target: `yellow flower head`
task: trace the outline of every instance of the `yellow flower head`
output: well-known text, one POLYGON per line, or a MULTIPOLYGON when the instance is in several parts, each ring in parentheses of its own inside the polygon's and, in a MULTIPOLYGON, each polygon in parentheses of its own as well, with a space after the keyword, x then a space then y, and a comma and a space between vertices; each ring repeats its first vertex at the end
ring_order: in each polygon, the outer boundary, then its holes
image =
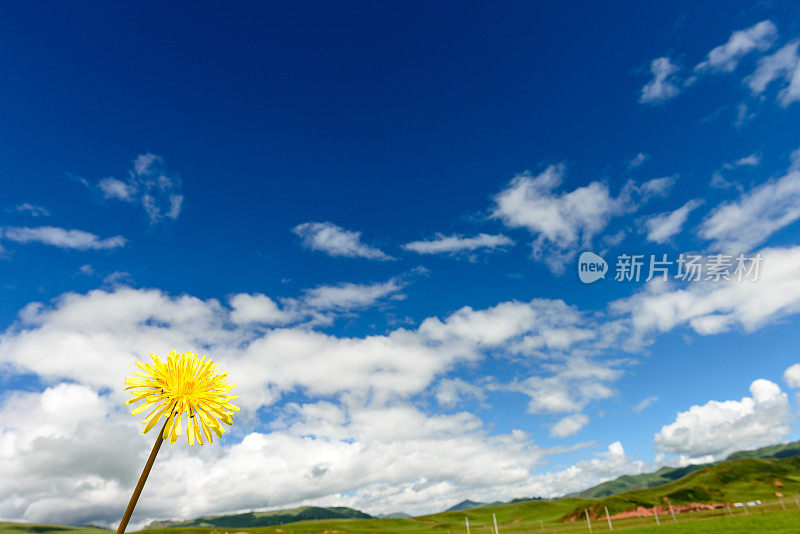
POLYGON ((220 373, 213 362, 190 352, 179 354, 172 350, 164 364, 156 354, 151 354, 152 364, 135 363, 143 372, 134 372, 135 377, 125 377, 126 390, 131 390, 133 398, 126 401, 125 405, 145 401, 130 413, 136 415, 152 408, 142 422, 145 426, 143 433, 149 432, 162 416, 168 418, 162 437, 174 443, 181 434, 183 417, 186 413, 187 440, 190 446, 197 440, 202 446, 204 434, 208 442, 212 442, 211 430, 220 438, 225 430, 220 421, 229 425, 233 424, 233 411, 240 410, 228 401, 239 397, 228 394, 234 385, 227 385, 227 373, 220 373))

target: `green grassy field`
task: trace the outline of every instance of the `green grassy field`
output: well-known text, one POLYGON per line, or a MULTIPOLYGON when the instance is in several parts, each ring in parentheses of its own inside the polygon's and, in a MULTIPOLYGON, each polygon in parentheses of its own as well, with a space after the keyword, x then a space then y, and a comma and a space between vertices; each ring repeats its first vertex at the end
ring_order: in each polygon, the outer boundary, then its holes
MULTIPOLYGON (((719 513, 711 517, 702 513, 678 514, 678 523, 674 523, 667 517, 662 517, 660 526, 656 525, 653 518, 636 518, 614 521, 614 530, 635 533, 668 533, 672 532, 699 533, 752 533, 759 532, 784 534, 800 532, 800 510, 771 509, 767 511, 751 511, 749 516, 738 510, 733 518, 719 513)), ((466 533, 463 512, 453 512, 460 515, 432 520, 425 517, 393 520, 323 520, 299 522, 281 526, 230 531, 199 529, 159 529, 140 532, 144 534, 233 534, 241 532, 256 534, 369 534, 426 532, 437 533, 466 533)), ((564 523, 559 521, 539 524, 538 520, 507 523, 498 520, 500 533, 570 533, 589 532, 585 522, 564 523)), ((493 531, 491 513, 487 516, 475 516, 470 519, 470 534, 488 534, 493 531)), ((593 532, 609 532, 605 519, 593 522, 593 532)))
MULTIPOLYGON (((724 511, 678 514, 678 523, 673 523, 669 516, 661 518, 661 525, 657 526, 652 517, 614 520, 614 530, 635 533, 666 533, 674 532, 707 534, 720 533, 752 533, 759 532, 783 534, 800 532, 800 510, 787 505, 787 511, 775 506, 761 509, 753 508, 747 516, 740 508, 732 518, 724 511)), ((271 527, 247 528, 232 530, 178 527, 144 530, 139 534, 281 534, 349 534, 425 532, 438 533, 465 533, 464 512, 451 512, 444 514, 405 519, 355 520, 320 520, 306 521, 271 527)), ((499 532, 532 533, 567 533, 589 532, 585 522, 566 523, 556 520, 540 522, 530 517, 519 517, 520 521, 504 522, 498 516, 499 532)), ((11 523, 0 523, 0 534, 101 534, 108 531, 93 528, 11 523)), ((487 534, 492 531, 491 514, 504 507, 499 507, 486 513, 469 514, 471 534, 487 534)), ((593 532, 608 532, 607 522, 603 519, 593 522, 593 532)), ((559 514, 559 507, 550 507, 542 512, 559 514)))

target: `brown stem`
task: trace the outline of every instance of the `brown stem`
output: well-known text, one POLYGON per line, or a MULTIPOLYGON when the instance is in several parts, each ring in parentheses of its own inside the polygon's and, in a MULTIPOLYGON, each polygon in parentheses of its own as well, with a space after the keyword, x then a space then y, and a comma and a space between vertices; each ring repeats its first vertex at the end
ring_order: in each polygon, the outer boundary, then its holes
POLYGON ((142 472, 133 493, 126 510, 115 534, 122 534, 124 533, 149 474, 163 441, 163 432, 170 420, 168 416, 163 427, 158 433, 156 440, 142 472))

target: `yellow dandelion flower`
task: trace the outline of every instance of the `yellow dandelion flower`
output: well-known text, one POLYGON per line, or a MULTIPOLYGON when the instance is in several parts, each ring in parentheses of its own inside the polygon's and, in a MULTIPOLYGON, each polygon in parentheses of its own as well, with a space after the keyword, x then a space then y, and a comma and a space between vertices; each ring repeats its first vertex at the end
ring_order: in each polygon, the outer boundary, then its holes
POLYGON ((163 416, 167 418, 161 437, 173 444, 182 433, 185 418, 186 435, 190 447, 197 441, 202 446, 204 435, 208 443, 212 442, 212 432, 220 438, 225 430, 221 423, 233 424, 233 412, 240 409, 229 402, 239 397, 230 395, 231 388, 236 386, 227 384, 227 373, 221 373, 213 361, 190 352, 178 353, 172 350, 164 363, 156 354, 151 354, 152 364, 135 363, 143 372, 133 372, 135 376, 125 378, 126 390, 131 390, 133 397, 125 402, 126 405, 144 401, 130 412, 133 416, 150 410, 141 423, 145 425, 143 433, 149 432, 163 416))

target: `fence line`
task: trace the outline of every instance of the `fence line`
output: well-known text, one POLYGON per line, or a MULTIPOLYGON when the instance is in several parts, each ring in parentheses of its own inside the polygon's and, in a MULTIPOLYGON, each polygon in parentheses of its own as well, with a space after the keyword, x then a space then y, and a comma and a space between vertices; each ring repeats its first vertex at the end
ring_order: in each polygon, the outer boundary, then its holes
MULTIPOLYGON (((588 509, 584 509, 585 524, 583 521, 545 523, 541 520, 533 520, 529 523, 498 522, 496 514, 492 514, 493 525, 489 523, 478 523, 494 534, 498 534, 501 526, 506 533, 522 532, 530 530, 532 524, 539 523, 539 531, 548 533, 585 532, 592 533, 596 532, 626 530, 650 526, 661 526, 659 515, 655 509, 651 515, 638 516, 612 519, 607 507, 603 507, 607 522, 598 521, 593 524, 588 509)), ((800 510, 800 499, 794 494, 793 499, 797 505, 797 509, 789 509, 781 497, 773 501, 760 502, 756 500, 733 503, 740 506, 733 506, 729 503, 717 503, 720 507, 708 510, 698 510, 678 512, 669 504, 670 514, 674 522, 687 522, 712 519, 745 517, 754 514, 770 513, 775 512, 798 514, 800 510)), ((469 518, 465 516, 465 525, 469 534, 470 530, 469 518)))

